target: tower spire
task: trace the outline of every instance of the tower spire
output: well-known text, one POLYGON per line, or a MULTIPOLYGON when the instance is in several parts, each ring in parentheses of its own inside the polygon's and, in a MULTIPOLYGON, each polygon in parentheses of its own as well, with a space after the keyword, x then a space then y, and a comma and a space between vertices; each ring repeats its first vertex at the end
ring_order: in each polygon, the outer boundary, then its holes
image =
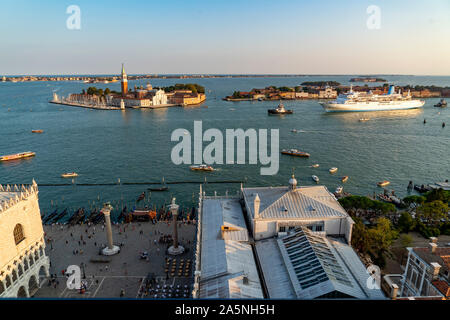
POLYGON ((125 73, 124 64, 125 63, 122 63, 122 67, 121 78, 122 78, 121 82, 122 96, 124 96, 126 95, 128 91, 127 74, 125 73))

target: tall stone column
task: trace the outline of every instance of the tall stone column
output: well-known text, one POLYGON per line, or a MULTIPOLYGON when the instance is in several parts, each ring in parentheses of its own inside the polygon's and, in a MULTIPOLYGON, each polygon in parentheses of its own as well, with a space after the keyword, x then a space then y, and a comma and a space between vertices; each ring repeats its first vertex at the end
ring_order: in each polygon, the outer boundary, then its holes
POLYGON ((169 210, 171 211, 173 218, 174 229, 173 230, 173 245, 168 249, 168 253, 172 255, 178 255, 184 252, 184 248, 183 247, 178 245, 178 240, 177 221, 179 205, 175 204, 175 198, 173 198, 172 201, 171 205, 169 206, 169 210))
POLYGON ((106 228, 108 246, 103 249, 102 252, 103 255, 112 255, 116 254, 120 251, 119 247, 114 245, 113 242, 111 223, 110 216, 111 210, 114 208, 108 203, 104 205, 105 206, 101 209, 101 213, 104 215, 106 228))

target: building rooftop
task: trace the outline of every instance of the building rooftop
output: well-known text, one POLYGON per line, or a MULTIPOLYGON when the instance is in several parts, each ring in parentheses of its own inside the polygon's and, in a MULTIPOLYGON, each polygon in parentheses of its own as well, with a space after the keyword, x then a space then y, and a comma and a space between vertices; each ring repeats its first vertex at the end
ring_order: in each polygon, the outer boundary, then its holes
POLYGON ((34 193, 38 191, 37 185, 34 179, 32 185, 26 185, 28 186, 22 185, 18 186, 18 185, 0 185, 0 212, 5 210, 14 205, 20 201, 27 198, 29 195, 34 193))
POLYGON ((314 299, 338 292, 345 296, 361 299, 385 299, 380 289, 369 289, 366 285, 367 280, 370 276, 352 248, 346 244, 328 237, 313 232, 304 227, 296 229, 293 233, 281 238, 273 238, 255 242, 259 260, 263 272, 265 281, 270 298, 299 299, 314 299))
MULTIPOLYGON (((260 208, 259 215, 261 219, 275 219, 310 218, 348 217, 347 213, 340 205, 332 193, 329 192, 325 186, 309 186, 305 187, 299 187, 291 191, 288 187, 273 187, 243 188, 244 197, 248 203, 252 203, 257 193, 260 199, 260 208)), ((250 204, 250 214, 254 218, 254 208, 250 204)))
POLYGON ((431 252, 430 248, 422 248, 416 247, 411 249, 423 260, 427 263, 429 264, 435 262, 441 265, 443 271, 449 271, 450 269, 450 247, 436 247, 434 253, 431 252))
POLYGON ((238 199, 228 199, 204 199, 202 211, 206 213, 202 215, 201 230, 202 235, 201 242, 201 263, 200 298, 264 298, 251 245, 248 242, 248 234, 242 210, 238 199))

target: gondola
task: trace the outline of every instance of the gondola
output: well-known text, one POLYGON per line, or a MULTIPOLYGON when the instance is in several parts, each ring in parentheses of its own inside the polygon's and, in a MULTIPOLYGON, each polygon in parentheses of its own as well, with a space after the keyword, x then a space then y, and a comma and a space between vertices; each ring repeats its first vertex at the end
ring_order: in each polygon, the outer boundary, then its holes
POLYGON ((56 223, 57 222, 64 217, 67 213, 67 209, 64 209, 61 213, 56 216, 52 221, 52 223, 56 223))
POLYGON ((54 209, 56 210, 46 216, 45 218, 44 216, 43 223, 43 224, 47 224, 48 221, 54 217, 57 213, 57 209, 54 209))
POLYGON ((139 202, 145 199, 145 192, 144 192, 138 197, 137 202, 139 202))
POLYGON ((92 222, 92 221, 94 217, 97 213, 97 209, 95 208, 92 210, 91 211, 86 221, 87 222, 92 222))
POLYGON ((167 191, 169 188, 167 186, 164 186, 160 187, 156 187, 153 188, 151 187, 146 190, 153 191, 167 191))

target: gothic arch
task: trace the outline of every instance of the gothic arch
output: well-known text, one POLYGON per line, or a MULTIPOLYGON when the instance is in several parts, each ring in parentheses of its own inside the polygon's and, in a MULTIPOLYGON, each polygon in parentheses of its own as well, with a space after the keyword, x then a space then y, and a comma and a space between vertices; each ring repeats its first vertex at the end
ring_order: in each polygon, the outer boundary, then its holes
POLYGON ((0 280, 0 295, 5 291, 5 287, 3 281, 4 280, 0 280))
POLYGON ((12 276, 12 282, 15 283, 18 279, 18 277, 17 272, 14 268, 11 274, 12 276))
POLYGON ((28 258, 26 257, 24 257, 23 261, 24 267, 24 271, 27 271, 29 269, 29 265, 28 258))
POLYGON ((38 274, 39 278, 44 278, 48 276, 49 272, 48 268, 44 263, 40 268, 38 274))
POLYGON ((25 286, 21 286, 18 290, 17 295, 18 298, 26 298, 28 297, 28 293, 26 288, 25 286))
POLYGON ((6 275, 5 282, 6 288, 8 288, 12 285, 12 281, 11 280, 10 275, 6 275))
POLYGON ((30 296, 33 296, 35 292, 39 289, 39 285, 38 283, 35 275, 33 275, 29 278, 28 285, 28 291, 30 296))
POLYGON ((19 279, 23 274, 23 270, 22 263, 19 263, 18 266, 18 273, 19 279))

